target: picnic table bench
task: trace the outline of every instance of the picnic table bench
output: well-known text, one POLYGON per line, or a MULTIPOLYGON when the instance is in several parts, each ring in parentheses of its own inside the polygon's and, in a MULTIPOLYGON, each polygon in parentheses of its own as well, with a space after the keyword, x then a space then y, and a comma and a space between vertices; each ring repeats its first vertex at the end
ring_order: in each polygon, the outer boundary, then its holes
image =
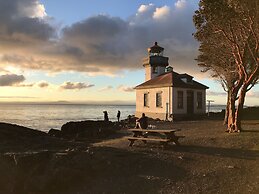
POLYGON ((177 136, 176 137, 175 132, 180 130, 179 129, 169 130, 163 130, 145 129, 129 129, 127 130, 133 133, 133 136, 130 136, 126 137, 130 142, 129 146, 133 146, 134 142, 138 140, 140 140, 144 142, 145 143, 147 143, 147 141, 154 141, 159 142, 165 146, 170 142, 172 142, 176 144, 176 145, 180 145, 179 141, 178 140, 179 138, 183 138, 185 136, 177 136))

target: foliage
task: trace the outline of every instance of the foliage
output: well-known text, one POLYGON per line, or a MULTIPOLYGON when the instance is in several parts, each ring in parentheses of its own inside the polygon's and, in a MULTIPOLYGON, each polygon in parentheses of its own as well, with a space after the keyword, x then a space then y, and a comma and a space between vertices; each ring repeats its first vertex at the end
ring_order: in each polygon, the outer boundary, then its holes
POLYGON ((223 87, 228 93, 228 101, 231 105, 227 107, 231 110, 228 112, 230 119, 228 122, 228 126, 232 128, 231 130, 237 131, 241 129, 240 114, 243 108, 246 92, 252 88, 257 83, 259 76, 259 9, 259 0, 251 0, 247 1, 243 0, 201 0, 199 4, 199 8, 195 13, 193 19, 197 30, 193 36, 200 42, 199 55, 197 59, 203 70, 211 72, 212 77, 217 78, 221 83, 223 87), (238 98, 238 107, 235 112, 235 102, 238 98))

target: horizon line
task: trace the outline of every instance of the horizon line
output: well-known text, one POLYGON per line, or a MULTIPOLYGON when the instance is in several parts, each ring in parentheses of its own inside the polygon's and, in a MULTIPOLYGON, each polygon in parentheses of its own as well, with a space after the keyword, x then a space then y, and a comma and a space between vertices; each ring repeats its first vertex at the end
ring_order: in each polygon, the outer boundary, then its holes
POLYGON ((101 105, 135 105, 135 102, 131 101, 0 101, 0 104, 47 104, 45 105, 50 104, 56 105, 54 104, 67 105, 101 105))

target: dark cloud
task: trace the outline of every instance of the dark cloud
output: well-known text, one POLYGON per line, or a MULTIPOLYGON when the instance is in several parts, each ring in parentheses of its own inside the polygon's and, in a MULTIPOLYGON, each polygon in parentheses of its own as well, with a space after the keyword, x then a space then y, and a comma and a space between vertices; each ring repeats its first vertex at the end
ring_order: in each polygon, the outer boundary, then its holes
POLYGON ((115 37, 122 32, 127 30, 127 23, 121 19, 117 17, 112 17, 101 15, 97 15, 99 16, 91 17, 83 21, 76 23, 69 27, 65 27, 63 30, 63 34, 65 39, 72 39, 92 43, 96 43, 106 41, 115 37))
POLYGON ((18 42, 22 42, 29 43, 29 41, 34 41, 35 39, 38 41, 45 41, 55 36, 56 31, 47 21, 43 19, 45 11, 44 6, 40 4, 38 0, 11 0, 13 1, 0 0, 0 41, 18 42))
POLYGON ((78 82, 75 83, 71 82, 67 82, 63 83, 60 87, 61 89, 72 90, 77 89, 79 90, 89 88, 94 86, 93 84, 89 84, 78 82))
POLYGON ((49 72, 72 71, 86 72, 93 75, 100 74, 104 74, 108 75, 117 74, 123 70, 139 69, 143 68, 141 63, 143 57, 147 56, 147 47, 151 46, 156 41, 165 48, 165 55, 170 57, 170 64, 174 67, 176 71, 192 73, 198 73, 199 69, 194 60, 196 58, 198 45, 192 36, 194 29, 192 18, 193 13, 196 8, 192 2, 183 0, 179 0, 177 4, 170 6, 157 7, 153 4, 141 5, 135 14, 126 20, 117 17, 113 17, 106 15, 97 15, 63 28, 61 31, 59 39, 54 39, 57 32, 48 22, 44 7, 36 0, 16 0, 10 1, 0 0, 0 40, 2 55, 1 62, 10 64, 23 68, 44 70, 49 72))
POLYGON ((194 59, 196 58, 198 44, 193 39, 192 34, 194 31, 194 27, 192 23, 193 7, 189 6, 179 8, 173 7, 166 7, 157 8, 152 4, 147 5, 142 5, 137 14, 126 21, 113 17, 101 15, 93 17, 65 28, 63 31, 63 41, 71 46, 80 48, 80 54, 79 58, 82 65, 86 67, 95 64, 100 71, 107 71, 107 67, 110 67, 112 71, 116 70, 119 71, 123 66, 123 69, 133 69, 142 68, 141 59, 147 55, 146 49, 153 44, 154 41, 158 41, 161 46, 165 47, 165 54, 171 58, 170 63, 177 69, 183 70, 185 69, 192 70, 195 63, 194 59))
POLYGON ((49 86, 49 83, 44 81, 41 82, 40 81, 37 85, 39 86, 37 87, 44 88, 45 88, 49 86))
POLYGON ((25 77, 22 75, 11 74, 7 74, 5 75, 1 75, 0 78, 0 86, 12 86, 17 85, 23 82, 24 80, 25 82, 25 77))

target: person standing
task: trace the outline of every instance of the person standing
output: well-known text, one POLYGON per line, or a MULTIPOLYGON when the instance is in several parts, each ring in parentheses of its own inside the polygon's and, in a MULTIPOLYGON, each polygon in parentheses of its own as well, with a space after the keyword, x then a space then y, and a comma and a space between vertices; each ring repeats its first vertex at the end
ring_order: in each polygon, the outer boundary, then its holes
POLYGON ((108 112, 107 111, 103 111, 104 115, 104 121, 108 122, 109 120, 108 116, 108 112))
POLYGON ((120 121, 120 116, 121 112, 118 110, 117 117, 119 123, 120 121))

